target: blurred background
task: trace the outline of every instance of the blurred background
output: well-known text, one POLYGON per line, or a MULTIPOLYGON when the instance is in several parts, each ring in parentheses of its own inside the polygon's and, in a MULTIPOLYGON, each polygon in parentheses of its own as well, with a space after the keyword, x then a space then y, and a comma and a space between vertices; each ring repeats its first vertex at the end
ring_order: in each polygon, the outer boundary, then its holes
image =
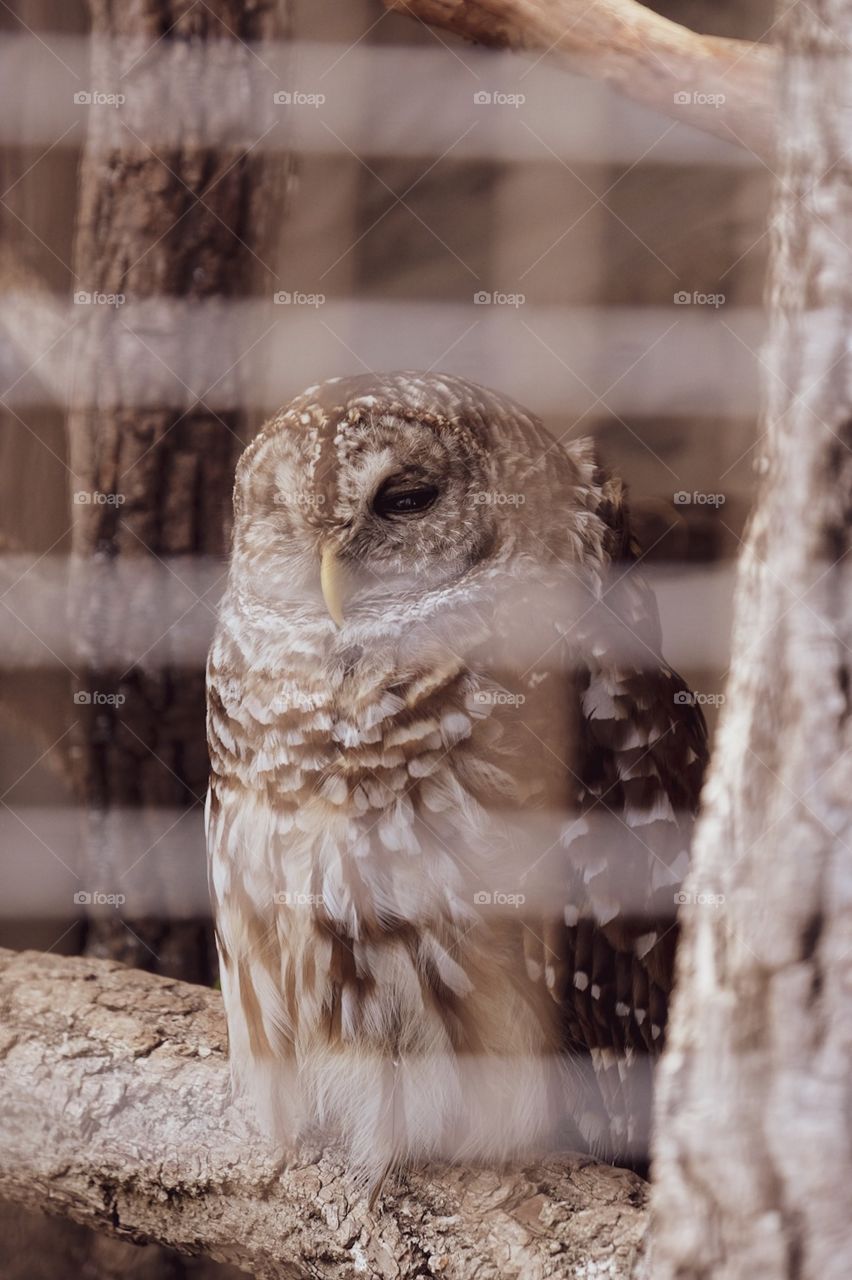
MULTIPOLYGON (((236 456, 267 416, 312 381, 339 374, 405 368, 455 372, 509 393, 537 412, 557 436, 595 435, 608 462, 627 480, 663 617, 666 652, 715 720, 727 666, 733 567, 752 495, 770 171, 753 153, 640 107, 539 57, 476 49, 370 0, 145 0, 20 0, 0 4, 2 300, 0 311, 0 835, 3 847, 0 946, 100 955, 193 981, 214 982, 202 826, 205 767, 203 669, 227 552, 229 491, 236 456)), ((31 1222, 16 1209, 0 1231, 1 1277, 224 1274, 225 1268, 93 1237, 70 1224, 31 1222)), ((766 39, 773 13, 765 1, 677 0, 652 8, 706 33, 766 39)))

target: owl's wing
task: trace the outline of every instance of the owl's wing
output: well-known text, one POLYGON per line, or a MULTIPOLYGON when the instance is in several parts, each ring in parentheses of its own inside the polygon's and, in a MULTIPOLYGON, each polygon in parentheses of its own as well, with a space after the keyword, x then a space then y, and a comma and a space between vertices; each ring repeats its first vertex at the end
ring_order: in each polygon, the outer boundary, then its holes
POLYGON ((619 1159, 647 1157, 653 1061, 662 1051, 677 941, 676 913, 707 756, 707 737, 703 715, 685 684, 661 657, 658 613, 653 593, 635 568, 626 507, 619 482, 607 481, 601 508, 607 525, 613 573, 594 608, 579 625, 564 628, 565 661, 574 674, 576 740, 568 785, 574 815, 563 826, 559 842, 559 872, 565 887, 562 917, 542 919, 540 929, 525 929, 525 946, 530 972, 540 973, 561 1012, 566 1049, 586 1071, 585 1135, 597 1154, 619 1159))

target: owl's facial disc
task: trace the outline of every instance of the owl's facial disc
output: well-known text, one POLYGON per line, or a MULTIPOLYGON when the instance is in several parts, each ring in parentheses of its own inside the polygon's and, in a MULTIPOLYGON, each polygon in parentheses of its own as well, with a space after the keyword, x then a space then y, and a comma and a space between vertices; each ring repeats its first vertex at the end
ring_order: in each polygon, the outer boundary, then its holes
MULTIPOLYGON (((416 517, 431 508, 438 498, 440 490, 437 484, 427 482, 409 475, 392 475, 380 483, 369 504, 373 515, 384 521, 406 521, 416 517)), ((322 546, 320 558, 320 581, 322 594, 329 614, 339 629, 344 624, 344 597, 347 585, 347 569, 334 542, 327 542, 322 546)))
POLYGON ((465 456, 455 436, 445 439, 424 423, 387 414, 367 422, 353 423, 341 445, 336 467, 327 469, 324 479, 326 497, 311 512, 315 574, 328 613, 339 629, 346 622, 380 617, 386 610, 436 589, 442 590, 485 554, 491 539, 491 514, 473 501, 470 493, 484 487, 474 462, 465 456))
POLYGON ((327 421, 319 437, 284 431, 272 436, 239 476, 238 518, 235 533, 235 558, 241 583, 263 600, 306 616, 330 617, 337 627, 376 623, 437 592, 436 603, 445 600, 447 589, 490 556, 496 542, 494 509, 477 501, 477 496, 493 486, 484 461, 460 429, 446 430, 390 410, 363 418, 327 421))

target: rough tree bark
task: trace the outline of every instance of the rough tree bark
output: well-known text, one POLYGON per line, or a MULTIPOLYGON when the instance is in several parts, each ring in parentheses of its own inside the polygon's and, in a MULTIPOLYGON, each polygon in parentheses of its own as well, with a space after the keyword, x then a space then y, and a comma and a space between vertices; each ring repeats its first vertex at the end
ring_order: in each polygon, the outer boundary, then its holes
MULTIPOLYGON (((142 588, 117 606, 110 573, 118 557, 222 556, 227 544, 229 500, 233 470, 246 427, 239 414, 217 415, 188 393, 186 410, 129 409, 122 402, 122 378, 131 376, 139 348, 121 307, 82 305, 78 382, 97 380, 97 407, 73 408, 68 420, 69 460, 79 498, 75 502, 72 547, 86 605, 75 620, 81 652, 75 756, 78 792, 89 813, 88 864, 83 891, 117 892, 120 872, 110 831, 110 811, 124 807, 191 807, 206 789, 203 670, 185 666, 166 643, 128 672, 115 665, 123 626, 156 604, 142 588)), ((282 158, 263 159, 248 146, 206 152, 189 133, 181 150, 130 157, 106 143, 113 122, 108 108, 93 108, 82 162, 74 266, 77 291, 125 297, 128 318, 134 302, 154 296, 195 300, 245 294, 261 275, 271 294, 275 286, 273 274, 261 261, 280 205, 282 158)), ((202 45, 211 59, 222 42, 249 64, 254 56, 242 42, 270 38, 279 32, 279 0, 213 0, 201 5, 188 0, 91 0, 93 45, 92 86, 100 92, 162 93, 156 79, 146 82, 145 51, 166 37, 178 57, 202 45)), ((127 902, 130 931, 113 914, 90 921, 89 951, 197 979, 210 976, 207 928, 201 921, 173 925, 143 917, 127 902)), ((192 336, 176 324, 170 364, 178 381, 185 379, 192 336)), ((192 80, 175 65, 171 108, 180 113, 183 94, 192 99, 192 80)), ((140 848, 124 852, 131 862, 144 851, 144 821, 140 820, 140 848)))
POLYGON ((422 1170, 385 1193, 374 1213, 352 1197, 335 1153, 301 1150, 287 1166, 245 1129, 228 1097, 224 1018, 218 993, 103 961, 0 951, 0 1195, 20 1204, 60 1214, 136 1243, 155 1240, 190 1254, 204 1253, 266 1279, 440 1276, 454 1280, 541 1280, 556 1276, 628 1280, 643 1249, 647 1185, 634 1174, 580 1158, 498 1173, 483 1169, 422 1170))
MULTIPOLYGON (((75 175, 72 155, 57 148, 34 167, 27 149, 6 144, 0 150, 0 287, 7 296, 0 310, 0 344, 6 350, 0 361, 5 366, 10 351, 19 351, 20 372, 36 363, 32 376, 47 384, 57 400, 63 391, 58 379, 46 376, 46 363, 37 357, 54 342, 60 345, 65 323, 50 290, 68 294, 71 287, 70 254, 71 230, 63 213, 74 201, 75 175)), ((29 406, 22 415, 5 401, 10 379, 3 379, 3 396, 0 402, 0 552, 41 553, 51 548, 64 551, 69 523, 65 474, 62 466, 64 414, 58 405, 29 406), (21 476, 38 476, 37 489, 21 483, 21 476)), ((69 725, 67 687, 63 672, 43 672, 35 679, 15 668, 6 655, 0 678, 0 712, 25 744, 31 743, 38 754, 48 750, 44 763, 62 780, 69 774, 64 734, 69 725)), ((84 33, 86 26, 81 0, 27 0, 25 14, 18 3, 0 7, 0 36, 4 41, 22 28, 15 9, 32 29, 84 33)), ((15 99, 14 114, 24 131, 38 93, 30 91, 15 99)))
POLYGON ((777 51, 764 44, 699 34, 667 19, 634 0, 494 0, 383 0, 386 7, 487 45, 533 51, 558 57, 570 70, 605 81, 632 99, 763 155, 772 155, 776 112, 777 51))
POLYGON ((809 0, 809 5, 788 4, 779 30, 787 56, 779 143, 781 164, 770 281, 769 393, 761 458, 763 480, 740 571, 731 681, 696 846, 691 891, 723 896, 724 904, 686 907, 677 993, 658 1097, 655 1280, 689 1277, 838 1280, 852 1272, 852 1143, 849 1130, 852 1044, 852 754, 850 699, 852 491, 852 381, 850 367, 852 203, 848 146, 848 70, 852 31, 851 0, 809 0))

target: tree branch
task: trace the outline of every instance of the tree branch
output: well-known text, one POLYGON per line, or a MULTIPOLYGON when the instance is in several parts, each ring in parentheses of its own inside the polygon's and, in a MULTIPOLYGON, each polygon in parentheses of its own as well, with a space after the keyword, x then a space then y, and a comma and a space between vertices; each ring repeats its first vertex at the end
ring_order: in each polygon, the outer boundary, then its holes
POLYGON ((0 330, 10 350, 15 352, 26 373, 33 369, 54 400, 60 401, 66 386, 65 381, 67 354, 61 345, 63 336, 71 330, 67 307, 58 301, 46 277, 39 271, 32 258, 16 244, 6 243, 0 245, 0 290, 5 300, 0 312, 0 330))
POLYGON ((474 41, 498 47, 553 53, 572 71, 604 81, 636 101, 765 156, 774 153, 776 106, 777 52, 772 48, 758 43, 698 34, 665 18, 633 0, 533 0, 384 0, 385 6, 474 41))
POLYGON ((386 1193, 374 1214, 351 1196, 336 1154, 302 1148, 286 1168, 229 1104, 224 1021, 219 993, 102 961, 0 950, 0 1195, 25 1206, 49 1211, 138 1243, 153 1241, 241 1266, 259 1277, 443 1276, 534 1280, 591 1274, 616 1280, 633 1275, 644 1240, 646 1185, 633 1174, 578 1158, 507 1171, 457 1168, 417 1172, 386 1193))

